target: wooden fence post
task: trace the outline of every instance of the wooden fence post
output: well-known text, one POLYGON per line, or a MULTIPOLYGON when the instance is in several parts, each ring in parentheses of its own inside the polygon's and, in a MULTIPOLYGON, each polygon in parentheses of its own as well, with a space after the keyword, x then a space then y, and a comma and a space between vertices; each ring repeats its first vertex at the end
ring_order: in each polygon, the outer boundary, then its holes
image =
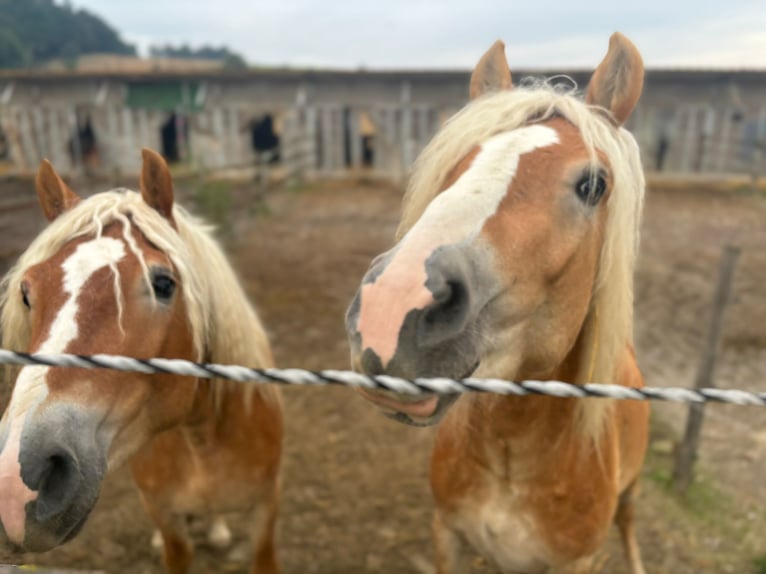
POLYGON ((752 157, 750 167, 750 175, 754 192, 757 191, 759 178, 762 170, 761 164, 763 160, 764 152, 766 152, 766 140, 759 140, 756 141, 752 151, 752 157))
MULTIPOLYGON (((724 311, 730 297, 732 277, 740 251, 739 247, 726 246, 719 264, 718 280, 712 306, 711 321, 695 382, 695 389, 714 386, 713 375, 717 353, 720 342, 724 311)), ((673 475, 673 486, 678 493, 685 496, 692 481, 694 464, 696 460, 705 407, 705 403, 691 403, 683 442, 679 445, 673 475)))

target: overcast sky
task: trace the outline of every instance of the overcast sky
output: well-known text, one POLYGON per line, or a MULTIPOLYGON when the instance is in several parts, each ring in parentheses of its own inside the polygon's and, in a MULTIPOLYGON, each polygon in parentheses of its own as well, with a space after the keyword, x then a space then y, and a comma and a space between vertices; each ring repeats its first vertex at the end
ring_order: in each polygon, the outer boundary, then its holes
POLYGON ((144 53, 149 45, 166 43, 225 44, 254 64, 356 68, 470 68, 497 37, 505 40, 510 67, 592 68, 606 51, 608 36, 617 29, 631 38, 640 50, 648 67, 707 67, 766 68, 766 0, 527 0, 270 0, 73 0, 74 6, 87 8, 105 18, 144 53))

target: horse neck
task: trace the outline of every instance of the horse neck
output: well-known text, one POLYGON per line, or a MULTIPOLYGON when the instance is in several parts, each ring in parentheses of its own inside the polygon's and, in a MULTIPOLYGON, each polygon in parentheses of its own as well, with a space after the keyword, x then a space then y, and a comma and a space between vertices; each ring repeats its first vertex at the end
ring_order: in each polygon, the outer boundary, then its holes
MULTIPOLYGON (((213 331, 223 332, 224 328, 230 337, 229 341, 212 341, 203 361, 213 363, 245 365, 258 368, 270 368, 274 366, 273 356, 267 337, 255 312, 245 298, 244 293, 239 293, 241 298, 230 299, 215 310, 213 331)), ((194 404, 188 419, 188 424, 198 424, 205 421, 223 421, 231 417, 248 417, 262 405, 268 408, 278 408, 280 400, 279 391, 272 385, 243 384, 219 379, 198 379, 194 404)))
MULTIPOLYGON (((483 440, 494 438, 522 443, 536 444, 536 437, 544 436, 546 441, 555 440, 560 435, 572 436, 577 431, 580 413, 580 399, 567 399, 538 395, 516 396, 485 393, 472 396, 468 403, 470 405, 468 414, 469 426, 481 434, 483 440)), ((583 361, 588 355, 585 348, 584 336, 581 334, 570 352, 562 363, 548 373, 543 374, 519 373, 519 380, 531 379, 552 380, 575 383, 583 361)))
POLYGON ((194 387, 194 399, 191 408, 184 419, 180 422, 180 426, 195 427, 208 424, 215 421, 223 406, 221 403, 227 391, 217 392, 215 385, 223 383, 212 379, 198 379, 194 387))
POLYGON ((270 385, 248 385, 215 379, 200 379, 197 384, 193 405, 185 419, 180 422, 178 428, 183 431, 190 442, 190 447, 201 449, 232 437, 241 435, 244 429, 262 425, 278 425, 278 421, 281 404, 278 391, 270 385))

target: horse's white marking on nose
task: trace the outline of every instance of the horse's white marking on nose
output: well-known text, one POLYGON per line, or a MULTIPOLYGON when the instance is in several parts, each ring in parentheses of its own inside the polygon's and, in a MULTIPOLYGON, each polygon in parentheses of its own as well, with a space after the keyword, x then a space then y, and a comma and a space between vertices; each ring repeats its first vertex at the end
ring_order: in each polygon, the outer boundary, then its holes
MULTIPOLYGON (((90 277, 101 268, 115 264, 125 256, 125 247, 121 241, 106 236, 79 245, 61 266, 64 272, 62 289, 69 296, 60 309, 56 317, 49 327, 48 336, 36 352, 43 353, 60 353, 65 352, 67 345, 78 337, 78 327, 76 318, 79 307, 78 301, 81 290, 90 277)), ((11 413, 25 412, 35 403, 41 403, 47 393, 45 381, 49 367, 24 367, 19 374, 10 405, 11 413)))
MULTIPOLYGON (((18 545, 23 542, 25 519, 25 505, 37 498, 37 492, 29 489, 22 480, 19 457, 21 446, 20 442, 24 422, 29 418, 31 409, 44 401, 47 395, 46 377, 50 367, 31 366, 23 368, 18 376, 4 422, 9 425, 7 440, 0 454, 0 520, 10 540, 18 545)), ((112 238, 102 237, 79 245, 63 264, 63 291, 69 295, 51 324, 46 339, 36 351, 43 353, 64 353, 68 344, 77 339, 78 329, 76 318, 79 306, 78 301, 81 290, 91 276, 101 268, 115 264, 125 256, 125 248, 122 242, 112 238)))
POLYGON ((427 276, 426 261, 438 247, 455 244, 478 236, 486 221, 496 212, 514 177, 521 155, 560 142, 556 130, 546 126, 534 125, 496 135, 484 142, 471 165, 452 186, 441 193, 432 201, 414 227, 406 234, 385 270, 373 282, 362 286, 360 311, 357 329, 361 336, 362 350, 369 348, 378 354, 384 368, 395 354, 400 330, 409 311, 426 308, 433 300, 433 296, 426 286, 427 276))
POLYGON ((88 280, 95 272, 104 267, 114 265, 125 256, 125 248, 123 242, 109 237, 102 237, 79 245, 75 251, 62 265, 64 272, 63 290, 70 296, 60 310, 58 315, 51 326, 48 339, 43 344, 39 352, 46 353, 56 353, 63 352, 66 346, 77 337, 78 330, 76 315, 79 307, 78 302, 78 297, 82 288, 88 280))
POLYGON ((20 440, 21 429, 24 417, 16 424, 12 424, 5 448, 0 455, 0 522, 3 526, 7 537, 13 543, 19 545, 24 541, 25 507, 27 503, 36 499, 37 492, 30 490, 21 479, 21 467, 19 462, 20 440))

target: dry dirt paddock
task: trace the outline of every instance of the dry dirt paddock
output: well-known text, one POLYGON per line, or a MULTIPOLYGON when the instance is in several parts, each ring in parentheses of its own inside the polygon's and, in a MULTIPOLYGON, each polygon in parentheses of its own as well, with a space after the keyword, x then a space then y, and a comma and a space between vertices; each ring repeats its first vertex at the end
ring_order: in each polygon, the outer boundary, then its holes
MULTIPOLYGON (((427 462, 434 431, 406 427, 384 418, 344 388, 291 388, 284 393, 287 424, 284 464, 284 488, 279 527, 279 548, 285 573, 428 573, 431 561, 430 526, 431 506, 427 485, 427 462)), ((251 185, 226 183, 210 185, 188 180, 179 184, 181 197, 222 224, 223 240, 270 333, 278 364, 312 369, 348 367, 342 315, 370 259, 389 245, 397 221, 400 189, 363 182, 326 184, 272 191, 260 200, 251 185)), ((766 197, 746 191, 724 193, 695 188, 649 191, 645 215, 642 253, 637 274, 637 343, 639 358, 649 385, 691 385, 707 325, 718 259, 725 243, 736 243, 744 249, 735 276, 733 300, 726 317, 723 348, 715 379, 720 386, 766 391, 766 197)), ((755 562, 766 550, 766 408, 714 406, 708 409, 700 463, 701 479, 683 505, 667 489, 672 445, 684 425, 685 407, 659 404, 654 410, 653 439, 637 515, 639 537, 649 574, 766 573, 766 565, 755 562)), ((115 471, 107 482, 100 501, 82 535, 66 546, 44 555, 13 557, 13 561, 111 572, 160 573, 159 557, 150 549, 151 528, 125 469, 115 471)), ((33 209, 22 206, 0 220, 0 254, 7 264, 41 223, 33 209)), ((201 547, 194 572, 244 572, 242 538, 236 539, 234 549, 224 553, 201 547)), ((601 573, 626 573, 615 534, 608 543, 601 573)), ((0 187, 0 204, 20 195, 28 184, 0 187)), ((476 558, 473 572, 489 573, 494 570, 476 558)))

